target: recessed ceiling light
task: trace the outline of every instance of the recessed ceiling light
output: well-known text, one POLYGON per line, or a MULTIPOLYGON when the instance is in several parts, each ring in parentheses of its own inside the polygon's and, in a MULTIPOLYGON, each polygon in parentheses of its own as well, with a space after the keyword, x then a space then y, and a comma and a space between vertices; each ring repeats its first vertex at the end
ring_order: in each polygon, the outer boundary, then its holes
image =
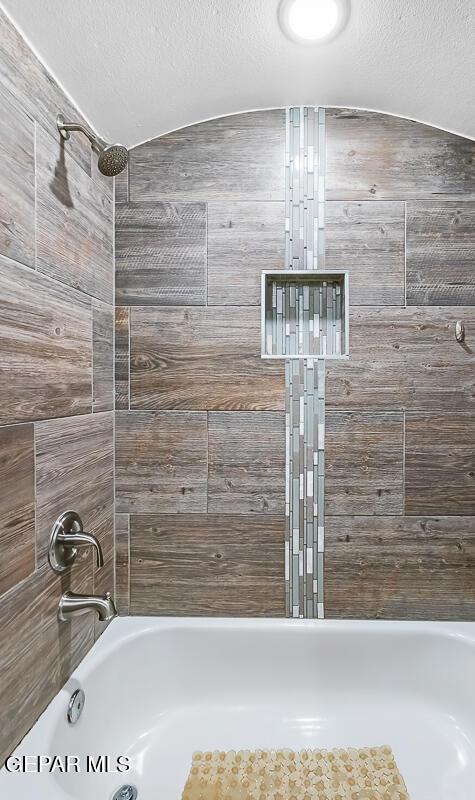
POLYGON ((290 38, 300 43, 309 44, 320 43, 334 38, 342 29, 346 23, 349 13, 349 5, 348 0, 282 0, 279 7, 279 20, 284 33, 290 38))

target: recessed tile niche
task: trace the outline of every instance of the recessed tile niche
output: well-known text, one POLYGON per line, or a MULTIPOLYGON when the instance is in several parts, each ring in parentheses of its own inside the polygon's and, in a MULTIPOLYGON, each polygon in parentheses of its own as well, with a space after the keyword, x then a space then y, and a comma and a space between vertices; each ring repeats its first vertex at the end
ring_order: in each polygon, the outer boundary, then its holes
POLYGON ((337 271, 290 270, 286 271, 263 271, 262 276, 262 358, 311 358, 342 359, 349 357, 348 305, 348 271, 337 271))

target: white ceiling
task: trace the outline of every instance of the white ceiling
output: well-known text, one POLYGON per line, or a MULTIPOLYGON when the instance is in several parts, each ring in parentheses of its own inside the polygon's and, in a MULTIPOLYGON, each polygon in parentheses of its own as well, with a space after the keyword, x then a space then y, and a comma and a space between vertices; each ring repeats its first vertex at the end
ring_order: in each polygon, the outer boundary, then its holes
POLYGON ((336 40, 319 46, 301 46, 285 39, 277 22, 277 0, 2 0, 4 8, 95 129, 103 136, 130 146, 161 134, 204 119, 252 109, 298 104, 346 106, 370 109, 407 116, 475 139, 475 0, 351 0, 351 20, 336 40))

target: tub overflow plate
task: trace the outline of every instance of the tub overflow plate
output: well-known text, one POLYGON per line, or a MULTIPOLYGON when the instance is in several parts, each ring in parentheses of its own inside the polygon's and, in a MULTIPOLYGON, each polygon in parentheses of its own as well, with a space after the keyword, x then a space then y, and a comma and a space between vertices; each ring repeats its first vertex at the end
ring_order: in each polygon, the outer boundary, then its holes
POLYGON ((137 789, 131 785, 124 785, 117 790, 113 796, 112 800, 136 800, 138 793, 137 789))
POLYGON ((72 694, 69 702, 67 712, 67 716, 68 722, 72 725, 76 723, 79 719, 82 713, 84 707, 85 701, 85 695, 83 689, 77 689, 72 694))

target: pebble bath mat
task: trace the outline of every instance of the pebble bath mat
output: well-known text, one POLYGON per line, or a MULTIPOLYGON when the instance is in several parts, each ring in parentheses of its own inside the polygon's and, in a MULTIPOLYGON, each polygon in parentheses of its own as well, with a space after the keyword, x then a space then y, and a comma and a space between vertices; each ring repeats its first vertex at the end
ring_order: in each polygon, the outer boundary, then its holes
POLYGON ((194 753, 191 768, 182 796, 182 800, 410 800, 403 779, 398 769, 391 748, 385 746, 363 749, 308 750, 294 751, 285 749, 273 751, 258 750, 254 751, 202 752, 194 753))

